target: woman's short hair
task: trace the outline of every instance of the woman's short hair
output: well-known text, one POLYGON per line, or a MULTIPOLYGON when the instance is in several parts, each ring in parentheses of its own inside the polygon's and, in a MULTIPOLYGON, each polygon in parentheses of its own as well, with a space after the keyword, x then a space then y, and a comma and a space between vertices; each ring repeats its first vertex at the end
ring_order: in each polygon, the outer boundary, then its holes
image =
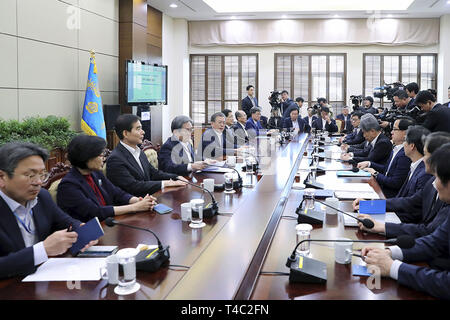
POLYGON ((73 166, 82 169, 87 169, 87 162, 91 159, 98 157, 102 154, 106 146, 106 141, 102 138, 97 136, 93 136, 82 134, 73 138, 69 144, 67 149, 68 153, 68 159, 73 166))

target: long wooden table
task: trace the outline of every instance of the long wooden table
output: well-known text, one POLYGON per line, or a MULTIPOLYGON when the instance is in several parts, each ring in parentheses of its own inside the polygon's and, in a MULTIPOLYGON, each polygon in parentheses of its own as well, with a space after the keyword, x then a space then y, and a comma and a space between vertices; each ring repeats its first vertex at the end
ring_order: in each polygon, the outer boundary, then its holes
MULTIPOLYGON (((137 293, 125 296, 117 296, 113 291, 115 286, 108 285, 106 280, 81 282, 79 288, 65 282, 47 282, 23 283, 19 277, 0 281, 0 299, 38 299, 140 300, 181 299, 204 300, 217 299, 221 300, 242 299, 290 299, 296 298, 311 299, 396 299, 427 298, 427 296, 400 286, 393 280, 383 279, 381 292, 368 290, 363 279, 352 277, 349 272, 349 266, 335 265, 332 244, 311 245, 314 257, 327 263, 329 279, 326 286, 320 285, 289 284, 287 277, 260 275, 260 271, 288 271, 284 264, 295 243, 295 221, 282 218, 283 215, 292 215, 301 200, 302 191, 290 189, 308 146, 308 136, 302 133, 287 145, 277 146, 262 138, 256 147, 259 152, 265 151, 265 156, 259 158, 263 174, 253 178, 255 188, 243 188, 241 192, 229 195, 219 192, 213 192, 219 204, 219 215, 211 219, 206 219, 206 228, 192 229, 180 217, 180 204, 204 196, 208 202, 208 195, 191 186, 165 190, 156 194, 159 203, 163 203, 175 209, 170 214, 160 215, 153 212, 126 215, 117 217, 118 221, 154 230, 164 245, 170 245, 170 264, 188 266, 188 270, 175 267, 165 267, 154 273, 137 272, 137 281, 142 287, 137 293)), ((100 240, 100 245, 117 245, 121 248, 135 247, 139 244, 154 244, 155 240, 150 234, 118 226, 111 228, 104 226, 105 235, 100 240)), ((313 236, 330 237, 344 236, 354 239, 377 239, 381 237, 362 234, 354 228, 344 228, 339 219, 313 231, 313 236)), ((216 183, 223 183, 223 174, 195 173, 191 179, 198 184, 206 178, 214 178, 216 183)), ((369 183, 379 192, 379 188, 375 181, 364 181, 369 183)), ((328 174, 317 180, 328 179, 332 175, 328 174)), ((243 173, 244 180, 249 178, 243 173)))
MULTIPOLYGON (((378 289, 374 287, 375 283, 366 277, 352 276, 352 264, 361 264, 361 258, 353 256, 351 264, 339 264, 335 262, 334 243, 320 242, 310 242, 311 258, 327 263, 327 280, 326 284, 289 283, 288 275, 261 274, 252 292, 251 299, 269 299, 274 300, 291 299, 324 300, 336 299, 345 300, 365 300, 434 299, 430 296, 400 285, 394 280, 389 278, 381 278, 378 289)), ((296 230, 297 220, 289 219, 288 216, 295 216, 295 211, 303 197, 303 190, 292 190, 287 204, 283 214, 285 218, 280 220, 275 236, 271 244, 266 258, 261 268, 261 272, 281 272, 290 273, 285 264, 296 243, 296 230)), ((337 239, 342 237, 357 240, 385 240, 383 236, 362 232, 356 227, 345 227, 342 213, 335 216, 326 215, 323 225, 315 226, 311 234, 311 239, 337 239)), ((336 172, 331 171, 317 178, 317 181, 326 185, 332 185, 339 180, 348 183, 369 183, 380 196, 384 198, 381 189, 374 178, 337 178, 336 172)), ((351 201, 340 201, 339 206, 342 211, 353 212, 351 201)), ((336 161, 320 162, 320 166, 329 167, 340 164, 336 161)), ((354 252, 369 244, 355 242, 353 246, 354 252)), ((307 167, 310 160, 305 157, 302 161, 301 167, 307 167)), ((302 172, 300 176, 302 182, 306 176, 307 172, 302 172)), ((370 246, 385 247, 379 243, 374 243, 370 246)), ((333 149, 333 147, 325 147, 325 149, 333 149)), ((321 205, 324 211, 326 206, 321 205)))

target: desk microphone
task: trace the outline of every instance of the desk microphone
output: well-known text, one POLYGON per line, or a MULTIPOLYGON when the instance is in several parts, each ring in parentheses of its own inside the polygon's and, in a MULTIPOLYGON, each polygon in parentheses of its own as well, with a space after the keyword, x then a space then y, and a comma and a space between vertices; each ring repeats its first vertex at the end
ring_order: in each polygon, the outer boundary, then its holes
POLYGON ((164 247, 159 239, 155 233, 149 229, 134 226, 122 223, 115 220, 111 217, 109 217, 105 219, 105 223, 108 227, 112 227, 118 225, 138 230, 149 232, 156 238, 158 245, 158 249, 152 249, 144 250, 140 251, 136 257, 136 269, 139 270, 153 272, 157 271, 161 266, 169 260, 170 256, 169 250, 169 246, 164 247))
POLYGON ((178 177, 174 180, 179 180, 184 182, 190 185, 200 189, 207 192, 210 196, 212 202, 211 203, 211 207, 209 207, 209 203, 206 207, 204 205, 203 212, 203 217, 206 218, 211 218, 216 215, 218 214, 218 209, 219 211, 218 205, 214 197, 211 192, 207 189, 205 188, 188 181, 180 180, 178 177))
POLYGON ((290 269, 289 282, 316 283, 324 284, 327 280, 327 265, 321 261, 315 260, 305 256, 296 256, 296 251, 300 244, 307 242, 344 242, 373 243, 385 243, 399 246, 401 248, 412 248, 415 244, 415 240, 413 237, 406 235, 402 235, 397 238, 385 240, 345 240, 341 239, 337 240, 323 239, 306 239, 299 242, 295 247, 291 255, 287 260, 286 265, 290 269))
MULTIPOLYGON (((240 152, 247 155, 251 156, 255 159, 256 163, 255 166, 257 166, 253 168, 253 170, 256 174, 259 169, 259 162, 256 155, 253 154, 245 150, 240 150, 242 151, 238 151, 240 152)), ((245 164, 245 160, 244 158, 244 162, 245 164)), ((246 169, 246 166, 245 167, 246 169)))
POLYGON ((314 200, 328 207, 337 211, 353 218, 360 222, 368 229, 372 229, 374 226, 374 222, 371 220, 367 218, 363 219, 355 217, 354 216, 343 211, 322 201, 315 199, 314 200))
MULTIPOLYGON (((241 176, 239 172, 239 171, 232 167, 228 166, 227 167, 228 169, 232 169, 233 170, 237 173, 238 177, 238 181, 233 181, 233 189, 241 189, 243 185, 243 181, 241 176)), ((209 165, 209 166, 221 168, 225 168, 220 166, 215 165, 209 165)))

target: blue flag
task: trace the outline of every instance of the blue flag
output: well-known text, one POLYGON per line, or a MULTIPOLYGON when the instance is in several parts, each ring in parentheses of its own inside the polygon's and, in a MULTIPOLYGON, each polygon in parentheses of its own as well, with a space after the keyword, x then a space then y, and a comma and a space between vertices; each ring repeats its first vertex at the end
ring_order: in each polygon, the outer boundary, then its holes
POLYGON ((95 53, 91 52, 90 64, 87 85, 85 96, 83 108, 83 112, 81 122, 81 127, 83 131, 87 134, 101 137, 106 140, 106 132, 104 119, 102 107, 102 102, 98 85, 97 68, 95 60, 95 53))

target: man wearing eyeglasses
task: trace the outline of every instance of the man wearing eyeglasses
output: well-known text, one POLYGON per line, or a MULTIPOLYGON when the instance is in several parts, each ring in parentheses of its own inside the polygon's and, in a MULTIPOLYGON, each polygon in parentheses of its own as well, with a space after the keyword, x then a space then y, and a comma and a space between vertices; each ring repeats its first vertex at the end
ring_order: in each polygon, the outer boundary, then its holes
POLYGON ((162 146, 158 156, 158 162, 160 170, 171 173, 183 176, 187 176, 190 172, 204 169, 207 165, 207 163, 203 161, 195 161, 195 155, 191 137, 193 126, 192 118, 182 115, 174 118, 171 125, 171 129, 173 134, 162 146))
MULTIPOLYGON (((80 221, 73 219, 56 206, 47 190, 41 189, 41 185, 48 179, 44 163, 48 156, 47 151, 31 143, 9 143, 0 147, 0 278, 10 277, 29 274, 35 272, 37 266, 48 260, 48 257, 64 254, 77 240, 78 235, 76 231, 82 225, 80 221)), ((97 241, 91 241, 82 251, 97 243, 97 241)))
POLYGON ((403 148, 403 144, 405 140, 407 129, 415 124, 415 120, 405 117, 404 118, 400 118, 395 121, 393 127, 392 140, 394 147, 388 160, 385 164, 381 164, 369 161, 365 161, 358 163, 357 167, 371 173, 375 178, 379 184, 386 198, 390 198, 395 197, 408 177, 411 164, 411 160, 406 156, 403 148))

